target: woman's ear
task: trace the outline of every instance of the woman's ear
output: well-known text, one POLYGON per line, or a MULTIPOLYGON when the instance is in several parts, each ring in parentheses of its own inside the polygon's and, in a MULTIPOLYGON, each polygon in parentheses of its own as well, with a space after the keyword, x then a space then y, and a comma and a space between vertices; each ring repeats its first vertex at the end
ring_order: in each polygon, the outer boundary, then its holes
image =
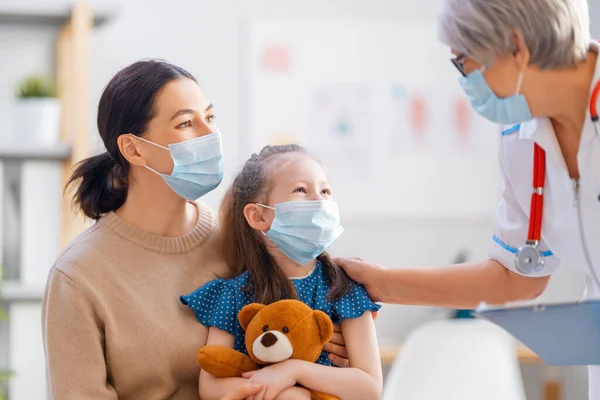
POLYGON ((265 211, 269 211, 263 207, 256 204, 247 204, 244 208, 244 216, 247 222, 251 228, 264 232, 270 229, 271 221, 265 218, 265 211))
POLYGON ((136 141, 131 134, 121 134, 117 139, 117 143, 120 151, 123 156, 131 165, 140 166, 146 166, 147 164, 145 159, 138 150, 136 141))
POLYGON ((513 55, 518 63, 519 71, 523 72, 527 67, 530 64, 531 54, 529 49, 519 33, 515 30, 513 30, 512 35, 515 46, 514 50, 513 55))

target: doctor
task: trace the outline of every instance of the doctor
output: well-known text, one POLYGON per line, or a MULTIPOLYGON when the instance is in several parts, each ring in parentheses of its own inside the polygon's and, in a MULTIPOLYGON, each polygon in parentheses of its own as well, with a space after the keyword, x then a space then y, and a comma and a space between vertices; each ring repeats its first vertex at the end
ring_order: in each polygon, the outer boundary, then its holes
MULTIPOLYGON (((389 269, 358 259, 337 260, 352 278, 364 284, 375 299, 389 303, 414 304, 471 309, 483 301, 493 305, 515 300, 533 299, 544 291, 552 274, 563 264, 583 269, 587 274, 586 297, 600 297, 600 137, 596 111, 600 77, 599 46, 590 39, 588 10, 586 0, 445 0, 439 17, 439 35, 456 56, 451 60, 456 67, 460 82, 474 109, 484 117, 502 126, 500 157, 502 181, 502 199, 497 210, 495 232, 491 233, 489 259, 462 265, 416 268, 408 267, 389 269)), ((589 366, 590 400, 600 400, 600 366, 589 366)))

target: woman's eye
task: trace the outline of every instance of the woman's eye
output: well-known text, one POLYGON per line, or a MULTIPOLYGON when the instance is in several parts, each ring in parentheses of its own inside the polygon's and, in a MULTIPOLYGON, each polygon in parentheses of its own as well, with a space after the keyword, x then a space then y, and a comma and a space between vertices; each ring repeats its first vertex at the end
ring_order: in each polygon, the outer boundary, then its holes
POLYGON ((177 128, 187 128, 192 126, 192 122, 193 121, 190 120, 186 121, 178 125, 177 128))
POLYGON ((207 124, 208 123, 213 123, 216 118, 216 116, 214 115, 210 115, 206 117, 207 124))
POLYGON ((323 190, 322 190, 321 194, 326 195, 331 195, 331 190, 329 189, 325 189, 323 190))
POLYGON ((263 332, 267 332, 269 329, 268 325, 264 325, 266 326, 263 326, 263 332))
POLYGON ((306 193, 306 190, 304 188, 300 187, 298 188, 297 188, 292 192, 297 193, 306 193))

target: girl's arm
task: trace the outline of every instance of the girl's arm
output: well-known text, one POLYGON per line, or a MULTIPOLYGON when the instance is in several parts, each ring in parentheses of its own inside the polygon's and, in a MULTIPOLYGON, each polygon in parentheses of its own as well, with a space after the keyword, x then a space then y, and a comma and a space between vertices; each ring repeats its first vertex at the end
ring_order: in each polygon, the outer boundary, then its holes
MULTIPOLYGON (((246 384, 249 380, 242 378, 217 378, 201 369, 199 380, 199 395, 204 400, 219 400, 230 391, 246 384)), ((234 348, 234 337, 227 332, 215 327, 210 327, 207 340, 207 345, 220 345, 232 348, 234 348)))
POLYGON ((289 385, 291 383, 298 383, 312 390, 336 396, 345 400, 378 400, 381 396, 383 385, 382 370, 373 317, 371 312, 365 312, 361 317, 344 320, 341 325, 346 344, 350 368, 336 368, 298 360, 290 360, 264 368, 258 372, 244 374, 245 377, 252 377, 252 381, 266 385, 264 400, 274 400, 278 394, 277 384, 289 385))
POLYGON ((333 395, 345 400, 355 399, 359 400, 380 399, 383 385, 382 369, 374 322, 372 314, 369 310, 360 317, 353 319, 345 319, 341 324, 342 332, 345 339, 350 368, 335 368, 321 365, 314 363, 302 362, 297 373, 297 382, 304 386, 313 390, 333 395))

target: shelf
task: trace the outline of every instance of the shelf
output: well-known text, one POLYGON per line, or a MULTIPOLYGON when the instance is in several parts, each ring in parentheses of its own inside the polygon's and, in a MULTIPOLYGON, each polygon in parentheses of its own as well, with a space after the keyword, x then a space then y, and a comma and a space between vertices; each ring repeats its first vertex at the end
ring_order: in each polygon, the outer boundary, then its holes
MULTIPOLYGON (((68 21, 74 1, 22 0, 0 0, 0 23, 17 24, 47 25, 52 26, 61 26, 68 21)), ((96 5, 92 4, 92 11, 94 18, 94 25, 99 26, 107 22, 114 17, 115 11, 113 7, 96 5)))
POLYGON ((61 144, 53 146, 47 146, 40 145, 36 147, 18 144, 11 144, 9 145, 0 145, 0 161, 27 161, 31 160, 46 161, 63 161, 69 159, 71 155, 71 147, 66 144, 61 144))
POLYGON ((0 295, 2 300, 10 302, 19 301, 41 301, 45 291, 45 286, 40 285, 38 286, 27 286, 17 281, 4 281, 1 285, 0 295))

